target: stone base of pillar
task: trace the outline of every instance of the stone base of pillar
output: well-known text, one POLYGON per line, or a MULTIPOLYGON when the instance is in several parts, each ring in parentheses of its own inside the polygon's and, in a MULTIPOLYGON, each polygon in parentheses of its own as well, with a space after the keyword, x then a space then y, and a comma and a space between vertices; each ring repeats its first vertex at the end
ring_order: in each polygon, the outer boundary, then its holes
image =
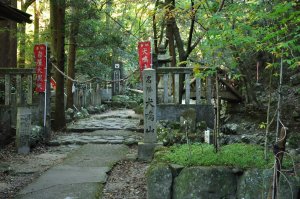
POLYGON ((155 147, 164 145, 161 143, 149 143, 139 142, 138 145, 138 160, 141 161, 151 161, 153 159, 154 151, 155 147))

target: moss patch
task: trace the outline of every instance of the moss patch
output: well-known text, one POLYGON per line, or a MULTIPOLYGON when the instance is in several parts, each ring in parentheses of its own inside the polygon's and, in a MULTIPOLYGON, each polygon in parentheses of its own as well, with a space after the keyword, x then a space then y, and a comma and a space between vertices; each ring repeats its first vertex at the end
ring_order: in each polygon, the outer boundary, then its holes
MULTIPOLYGON (((271 168, 274 162, 274 158, 271 152, 268 153, 268 161, 264 160, 264 152, 263 147, 257 145, 241 144, 234 144, 223 146, 218 153, 215 153, 212 145, 204 144, 196 144, 188 145, 178 145, 170 147, 166 151, 166 149, 158 151, 158 152, 155 156, 154 162, 163 162, 182 165, 185 166, 229 166, 243 168, 243 169, 250 168, 271 168)), ((292 162, 288 160, 284 160, 284 165, 287 167, 292 166, 292 162)))

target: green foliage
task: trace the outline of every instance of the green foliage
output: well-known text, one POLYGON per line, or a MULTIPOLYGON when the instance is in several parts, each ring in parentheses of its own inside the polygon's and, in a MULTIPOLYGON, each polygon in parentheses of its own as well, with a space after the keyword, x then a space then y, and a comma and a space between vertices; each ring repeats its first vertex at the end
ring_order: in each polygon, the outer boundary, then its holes
MULTIPOLYGON (((219 152, 215 153, 213 145, 203 144, 193 144, 189 146, 187 145, 176 145, 163 150, 163 151, 155 155, 155 160, 159 162, 165 162, 183 165, 184 166, 226 166, 244 168, 242 169, 251 168, 271 168, 274 161, 273 156, 271 152, 268 153, 269 161, 264 160, 264 152, 263 147, 257 145, 239 144, 234 144, 228 145, 221 147, 219 152)), ((284 160, 285 161, 284 166, 291 166, 291 162, 284 160)))

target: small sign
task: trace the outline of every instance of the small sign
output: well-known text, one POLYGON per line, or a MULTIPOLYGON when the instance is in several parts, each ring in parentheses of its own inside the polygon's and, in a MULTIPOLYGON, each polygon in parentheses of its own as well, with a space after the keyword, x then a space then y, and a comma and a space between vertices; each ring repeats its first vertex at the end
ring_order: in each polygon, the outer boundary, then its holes
POLYGON ((147 68, 151 68, 152 63, 151 54, 151 45, 150 41, 147 41, 143 42, 139 42, 138 45, 139 61, 140 71, 142 75, 142 71, 147 68))
POLYGON ((38 92, 45 92, 46 88, 46 78, 47 60, 47 46, 44 44, 39 44, 34 46, 34 51, 36 66, 36 86, 35 91, 38 92))
POLYGON ((204 133, 204 139, 205 143, 211 144, 210 141, 211 143, 210 138, 210 130, 205 130, 204 133))

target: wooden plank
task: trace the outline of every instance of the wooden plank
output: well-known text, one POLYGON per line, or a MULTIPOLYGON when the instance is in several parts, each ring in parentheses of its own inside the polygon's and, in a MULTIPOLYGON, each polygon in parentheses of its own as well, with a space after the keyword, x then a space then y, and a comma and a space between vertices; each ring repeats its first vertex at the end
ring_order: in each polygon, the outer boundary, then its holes
POLYGON ((163 101, 164 103, 168 103, 168 74, 164 74, 163 77, 164 92, 163 101))
POLYGON ((96 105, 100 105, 101 103, 100 87, 99 83, 97 83, 96 88, 96 105))
POLYGON ((31 74, 27 76, 28 81, 28 85, 27 98, 27 104, 32 105, 32 97, 33 89, 32 84, 33 78, 31 74))
POLYGON ((193 71, 193 67, 180 67, 182 68, 178 67, 159 67, 161 68, 157 68, 157 73, 160 74, 166 74, 170 73, 177 74, 181 74, 192 73, 193 71))
POLYGON ((174 92, 174 102, 175 104, 179 104, 179 74, 175 74, 174 76, 175 82, 174 87, 175 85, 174 92))
POLYGON ((211 78, 209 75, 206 80, 207 81, 206 90, 207 94, 206 92, 207 102, 207 104, 211 105, 209 104, 211 104, 212 94, 212 83, 211 78))
POLYGON ((196 92, 196 104, 201 104, 201 79, 202 78, 198 77, 196 79, 196 90, 195 88, 196 92))
POLYGON ((8 73, 6 76, 5 74, 5 105, 10 105, 11 101, 11 77, 8 73))
POLYGON ((20 105, 22 100, 21 98, 22 96, 22 79, 21 75, 16 75, 16 101, 17 105, 20 105))
POLYGON ((190 104, 190 74, 185 74, 185 84, 186 90, 185 88, 186 92, 185 99, 185 104, 190 104))
POLYGON ((14 75, 21 74, 34 74, 36 73, 35 68, 28 68, 30 69, 26 68, 27 69, 21 68, 23 69, 19 68, 0 68, 0 74, 4 75, 7 74, 16 74, 14 75))

